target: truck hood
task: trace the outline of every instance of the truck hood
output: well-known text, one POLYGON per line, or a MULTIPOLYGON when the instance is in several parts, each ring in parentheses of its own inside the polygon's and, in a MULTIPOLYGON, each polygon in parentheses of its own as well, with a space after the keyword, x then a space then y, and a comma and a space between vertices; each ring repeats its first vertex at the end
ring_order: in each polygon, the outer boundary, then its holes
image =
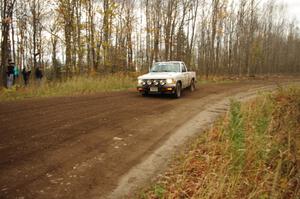
POLYGON ((180 73, 172 72, 151 72, 149 73, 138 77, 138 79, 168 79, 177 77, 180 73))

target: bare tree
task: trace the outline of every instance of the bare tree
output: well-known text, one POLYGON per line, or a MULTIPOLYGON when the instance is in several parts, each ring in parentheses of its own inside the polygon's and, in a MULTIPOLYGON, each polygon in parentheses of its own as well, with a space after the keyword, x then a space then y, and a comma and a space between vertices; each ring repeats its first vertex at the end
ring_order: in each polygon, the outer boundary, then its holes
POLYGON ((1 1, 2 5, 2 11, 1 9, 2 17, 2 27, 1 25, 2 33, 1 53, 1 76, 3 85, 6 85, 6 73, 8 64, 12 57, 11 56, 11 46, 9 38, 10 33, 10 29, 12 21, 13 11, 16 0, 3 0, 5 1, 1 1))

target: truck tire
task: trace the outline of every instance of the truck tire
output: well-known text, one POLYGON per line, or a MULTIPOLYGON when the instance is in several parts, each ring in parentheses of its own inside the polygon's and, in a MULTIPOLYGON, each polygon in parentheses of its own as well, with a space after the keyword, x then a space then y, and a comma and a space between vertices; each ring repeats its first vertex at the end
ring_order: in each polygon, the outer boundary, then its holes
POLYGON ((189 88, 190 88, 190 92, 194 92, 195 90, 195 86, 196 88, 195 83, 195 82, 196 81, 192 80, 189 88))
POLYGON ((143 97, 147 97, 148 96, 148 92, 143 92, 142 95, 143 97))
POLYGON ((180 99, 181 95, 182 87, 180 82, 177 82, 176 85, 174 97, 178 99, 179 97, 180 99))

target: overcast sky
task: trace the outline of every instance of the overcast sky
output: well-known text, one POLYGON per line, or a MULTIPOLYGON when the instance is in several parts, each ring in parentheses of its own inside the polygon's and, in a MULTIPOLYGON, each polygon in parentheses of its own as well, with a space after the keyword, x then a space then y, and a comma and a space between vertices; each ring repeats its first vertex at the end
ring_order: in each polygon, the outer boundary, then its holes
POLYGON ((292 18, 296 17, 299 24, 300 20, 300 0, 282 0, 282 3, 283 1, 286 5, 287 3, 288 9, 288 13, 291 18, 292 18))

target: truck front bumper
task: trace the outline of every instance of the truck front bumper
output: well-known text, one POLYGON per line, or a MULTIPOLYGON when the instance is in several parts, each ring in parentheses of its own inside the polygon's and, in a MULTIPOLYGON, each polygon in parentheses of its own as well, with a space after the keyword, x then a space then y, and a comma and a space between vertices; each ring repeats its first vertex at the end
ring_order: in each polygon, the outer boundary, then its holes
POLYGON ((162 93, 169 94, 174 94, 176 89, 176 85, 168 85, 160 86, 162 85, 154 86, 150 86, 146 85, 144 86, 137 86, 137 91, 141 92, 139 93, 154 94, 164 94, 162 93))

